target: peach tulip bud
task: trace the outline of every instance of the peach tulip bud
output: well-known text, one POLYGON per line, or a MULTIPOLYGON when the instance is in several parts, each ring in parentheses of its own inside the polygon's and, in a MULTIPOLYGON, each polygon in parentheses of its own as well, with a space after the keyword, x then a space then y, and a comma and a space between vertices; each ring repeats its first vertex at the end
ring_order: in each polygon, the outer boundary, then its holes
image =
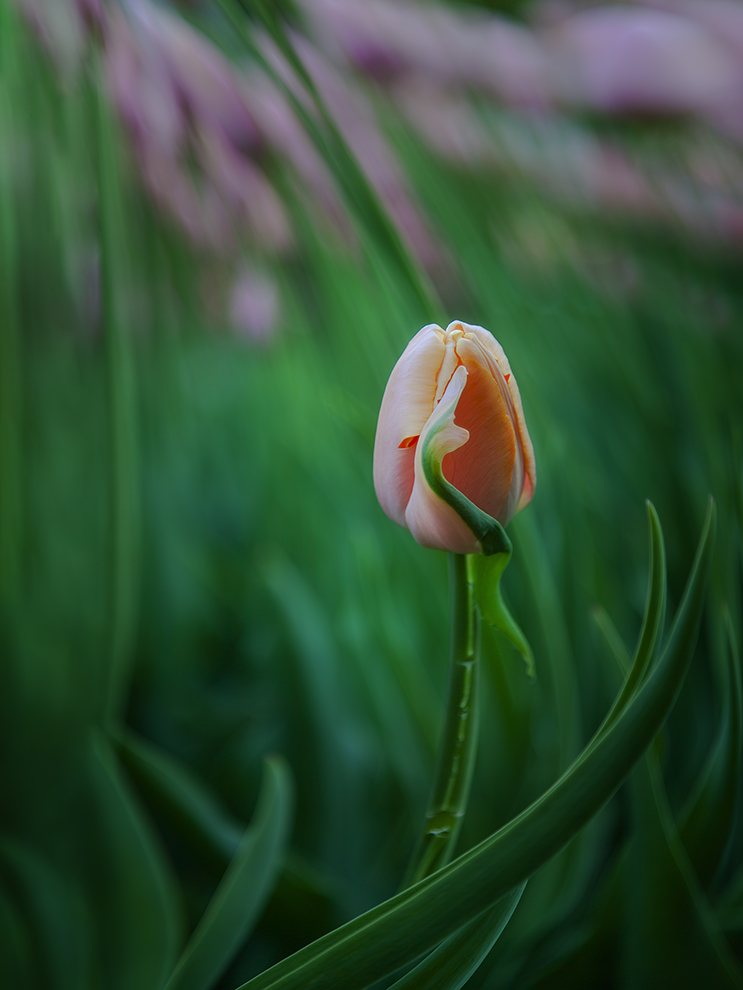
POLYGON ((390 375, 381 406, 374 449, 374 485, 383 511, 395 522, 408 529, 422 546, 459 553, 482 553, 483 546, 463 517, 452 504, 472 505, 503 526, 532 499, 536 479, 533 449, 524 419, 519 390, 502 347, 486 329, 456 321, 443 330, 435 323, 424 327, 412 338, 390 375), (435 489, 437 477, 453 495, 445 501, 435 489))

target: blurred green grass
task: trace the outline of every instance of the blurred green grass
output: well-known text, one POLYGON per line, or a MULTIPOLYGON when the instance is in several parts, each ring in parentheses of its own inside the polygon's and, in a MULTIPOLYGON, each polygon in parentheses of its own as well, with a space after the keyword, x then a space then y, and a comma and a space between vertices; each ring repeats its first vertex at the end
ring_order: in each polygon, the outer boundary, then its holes
MULTIPOLYGON (((428 319, 405 277, 358 215, 356 250, 316 228, 297 198, 287 197, 298 237, 293 256, 271 261, 284 311, 279 332, 263 347, 237 335, 200 302, 199 283, 221 263, 193 252, 143 195, 122 141, 111 186, 120 206, 111 248, 100 243, 94 73, 65 86, 5 4, 0 135, 4 218, 2 319, 2 701, 2 900, 6 957, 19 987, 157 986, 159 969, 200 915, 224 864, 199 857, 138 795, 136 781, 117 785, 138 824, 118 834, 86 748, 91 726, 107 726, 116 582, 132 604, 119 698, 125 724, 192 770, 236 823, 248 821, 256 801, 263 756, 280 751, 291 765, 298 794, 291 857, 261 924, 220 985, 226 990, 325 930, 394 892, 420 821, 432 767, 443 697, 448 629, 444 557, 419 547, 381 514, 371 484, 371 454, 378 407, 389 371, 410 336, 428 319), (115 403, 133 427, 123 574, 118 533, 115 403), (108 351, 100 275, 110 266, 119 350, 108 351), (155 937, 132 904, 170 918, 155 937), (126 862, 146 880, 129 895, 121 869, 126 862), (123 361, 131 368, 131 386, 116 392, 123 361), (123 952, 139 962, 117 970, 123 952)), ((699 654, 660 745, 671 813, 678 816, 713 743, 726 691, 724 609, 740 644, 742 294, 738 256, 637 227, 566 213, 527 185, 459 171, 437 161, 391 117, 386 123, 453 272, 440 285, 443 324, 453 317, 488 327, 503 344, 518 377, 539 469, 535 503, 511 525, 516 551, 505 581, 507 597, 535 650, 538 678, 532 685, 509 645, 484 631, 485 685, 481 750, 461 849, 485 837, 548 787, 599 724, 621 679, 593 615, 603 606, 630 649, 640 624, 646 583, 645 497, 657 506, 667 536, 671 603, 679 598, 709 492, 720 506, 720 534, 699 654)), ((585 970, 570 986, 621 985, 621 966, 579 952, 595 904, 622 911, 610 885, 632 834, 629 794, 622 792, 577 841, 532 880, 505 937, 471 983, 491 987, 549 986, 550 967, 570 957, 585 970)), ((706 891, 721 920, 728 880, 740 875, 742 849, 735 837, 706 891)), ((733 898, 729 938, 741 948, 740 903, 733 898)))

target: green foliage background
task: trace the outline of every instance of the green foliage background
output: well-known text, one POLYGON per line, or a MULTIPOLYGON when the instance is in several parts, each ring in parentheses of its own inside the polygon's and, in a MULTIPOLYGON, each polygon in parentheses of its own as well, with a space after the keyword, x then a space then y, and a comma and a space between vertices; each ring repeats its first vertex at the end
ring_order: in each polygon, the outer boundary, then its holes
MULTIPOLYGON (((357 251, 318 231, 296 198, 290 203, 300 243, 292 258, 273 262, 285 316, 269 346, 252 346, 205 312, 197 287, 214 260, 200 258, 146 200, 100 88, 94 50, 76 84, 62 84, 7 2, 2 4, 0 80, 0 568, 2 612, 0 823, 0 968, 7 988, 162 988, 237 848, 251 893, 234 910, 246 923, 207 984, 230 990, 289 953, 395 893, 420 824, 438 736, 446 674, 447 600, 444 556, 421 548, 383 516, 372 491, 371 454, 378 407, 389 371, 412 333, 431 318, 483 324, 502 342, 518 377, 538 465, 536 500, 509 528, 516 547, 505 593, 536 654, 537 680, 531 683, 510 646, 485 629, 481 746, 461 851, 488 836, 541 794, 568 765, 601 722, 622 680, 610 643, 617 636, 632 650, 640 628, 647 578, 645 498, 657 506, 667 538, 671 607, 678 603, 710 492, 719 506, 718 537, 701 639, 681 697, 649 760, 570 846, 532 878, 508 928, 467 986, 500 988, 741 986, 743 883, 740 819, 740 688, 733 677, 741 636, 741 408, 743 291, 737 254, 653 230, 560 211, 529 184, 454 170, 435 159, 392 117, 385 123, 454 271, 430 313, 372 216, 354 212, 357 251), (295 784, 294 810, 266 811, 277 837, 290 828, 287 855, 239 843, 257 803, 264 757, 283 755, 295 784), (163 773, 181 797, 169 803, 163 773)), ((273 764, 276 789, 288 794, 284 764, 273 764)))

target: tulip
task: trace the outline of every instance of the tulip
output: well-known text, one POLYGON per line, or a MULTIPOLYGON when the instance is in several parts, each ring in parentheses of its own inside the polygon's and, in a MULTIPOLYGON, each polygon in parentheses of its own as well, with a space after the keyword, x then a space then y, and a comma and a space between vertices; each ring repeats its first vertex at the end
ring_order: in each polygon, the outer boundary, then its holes
POLYGON ((420 545, 462 554, 483 552, 481 542, 453 505, 471 505, 503 526, 531 500, 536 480, 533 450, 524 419, 519 390, 502 347, 486 329, 456 321, 443 330, 436 324, 426 325, 412 338, 390 375, 381 406, 374 449, 374 485, 383 511, 394 521, 409 530, 420 545), (440 477, 454 497, 443 498, 435 479, 440 477))

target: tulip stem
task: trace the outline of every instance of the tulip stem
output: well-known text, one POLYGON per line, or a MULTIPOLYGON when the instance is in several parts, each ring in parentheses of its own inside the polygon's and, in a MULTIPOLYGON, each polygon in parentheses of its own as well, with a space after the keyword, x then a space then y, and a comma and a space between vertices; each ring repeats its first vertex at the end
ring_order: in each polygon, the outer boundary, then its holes
POLYGON ((473 556, 450 553, 449 558, 450 598, 452 614, 450 658, 445 718, 437 757, 436 770, 423 829, 406 874, 402 888, 410 886, 444 867, 451 859, 467 806, 477 747, 478 731, 477 691, 479 680, 479 615, 475 600, 473 556))

